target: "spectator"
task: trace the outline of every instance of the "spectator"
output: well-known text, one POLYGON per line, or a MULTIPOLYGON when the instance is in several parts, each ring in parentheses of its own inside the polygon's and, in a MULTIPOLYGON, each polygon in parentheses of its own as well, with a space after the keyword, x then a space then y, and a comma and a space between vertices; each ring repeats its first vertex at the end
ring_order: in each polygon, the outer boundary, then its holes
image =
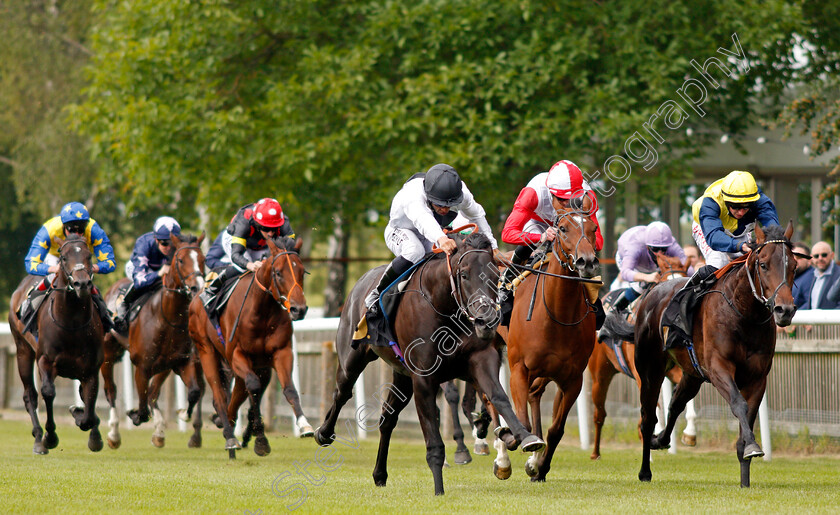
POLYGON ((803 284, 808 293, 808 297, 801 309, 835 309, 840 307, 840 287, 833 288, 840 278, 840 271, 834 261, 834 253, 827 242, 821 241, 813 246, 812 250, 813 278, 803 284), (834 301, 829 299, 829 293, 833 294, 834 301))
MULTIPOLYGON (((688 245, 683 248, 687 259, 687 263, 689 267, 696 270, 706 265, 705 261, 700 253, 699 248, 694 245, 688 245)), ((805 254, 809 253, 806 249, 805 254)))
MULTIPOLYGON (((794 283, 792 290, 796 307, 802 308, 809 297, 810 291, 802 285, 812 283, 814 270, 811 266, 811 259, 808 257, 801 257, 795 256, 796 263, 794 283)), ((792 249, 796 253, 810 256, 809 246, 802 242, 795 242, 792 249)))

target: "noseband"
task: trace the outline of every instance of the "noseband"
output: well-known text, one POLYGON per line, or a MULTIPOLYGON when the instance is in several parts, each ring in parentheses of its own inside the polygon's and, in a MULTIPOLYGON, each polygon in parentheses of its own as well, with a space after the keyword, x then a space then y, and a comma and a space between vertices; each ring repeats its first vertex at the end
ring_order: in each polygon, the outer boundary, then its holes
POLYGON ((181 272, 177 259, 179 252, 186 250, 199 250, 199 246, 194 245, 180 247, 174 251, 171 265, 180 284, 180 288, 176 283, 176 288, 169 288, 164 284, 165 290, 171 292, 184 295, 190 300, 193 296, 192 291, 187 286, 187 280, 193 277, 201 277, 202 275, 200 271, 193 272, 185 276, 181 272))
POLYGON ((758 252, 765 246, 772 243, 790 245, 790 243, 784 240, 771 240, 765 242, 753 251, 756 256, 752 264, 748 269, 747 275, 753 296, 757 300, 769 310, 772 311, 775 306, 775 299, 780 288, 784 285, 788 285, 787 278, 787 266, 788 262, 787 253, 783 251, 783 261, 784 279, 775 289, 771 297, 767 299, 763 294, 764 288, 761 279, 761 275, 758 269, 758 252), (749 268, 755 268, 758 285, 758 289, 752 276, 752 272, 749 268))
POLYGON ((577 269, 575 264, 576 258, 575 254, 571 254, 567 252, 560 243, 561 233, 565 236, 564 232, 560 231, 560 223, 563 218, 572 217, 573 222, 580 228, 580 236, 578 240, 575 244, 575 253, 581 241, 585 240, 584 220, 582 215, 575 213, 565 213, 560 215, 552 226, 556 232, 554 243, 551 247, 552 252, 556 259, 570 271, 574 273, 577 269), (559 246, 559 253, 562 254, 562 259, 558 252, 559 246))
POLYGON ((481 295, 476 298, 472 297, 465 302, 460 273, 458 273, 463 258, 472 253, 487 252, 486 250, 480 249, 469 249, 460 254, 456 263, 454 273, 447 254, 447 262, 449 270, 449 278, 452 289, 451 293, 460 313, 471 322, 475 322, 476 317, 472 315, 468 308, 477 303, 479 308, 486 305, 491 307, 496 303, 485 302, 486 295, 481 295))
POLYGON ((72 241, 66 241, 60 246, 58 251, 59 255, 59 266, 66 280, 66 286, 60 288, 56 288, 51 284, 49 289, 57 291, 73 292, 75 289, 72 284, 73 273, 81 270, 85 270, 92 277, 93 274, 92 269, 86 269, 84 263, 76 263, 70 271, 65 265, 66 259, 63 253, 64 249, 67 245, 81 245, 88 246, 83 240, 74 240, 72 241))

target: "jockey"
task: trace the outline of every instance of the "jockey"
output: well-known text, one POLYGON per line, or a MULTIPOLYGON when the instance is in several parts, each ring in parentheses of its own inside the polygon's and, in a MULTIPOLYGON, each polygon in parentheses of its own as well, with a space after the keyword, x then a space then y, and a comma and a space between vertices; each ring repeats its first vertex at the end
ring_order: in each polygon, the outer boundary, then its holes
MULTIPOLYGON (((105 274, 111 273, 116 267, 116 261, 112 247, 106 234, 96 221, 90 217, 87 208, 79 202, 70 202, 63 207, 60 214, 46 221, 36 234, 24 261, 27 272, 32 275, 45 276, 44 280, 36 285, 21 305, 19 318, 27 325, 43 299, 59 267, 59 247, 54 243, 53 238, 65 239, 71 234, 76 234, 85 239, 92 254, 92 268, 94 273, 105 274)), ((105 332, 109 331, 113 325, 107 308, 97 288, 94 287, 92 296, 101 316, 105 332)))
POLYGON ((611 311, 622 312, 637 298, 642 294, 647 284, 656 283, 659 279, 658 267, 656 260, 656 254, 663 253, 667 256, 678 256, 683 264, 688 260, 683 250, 674 238, 668 225, 662 222, 656 221, 646 226, 639 226, 633 227, 624 232, 618 241, 618 248, 616 256, 616 263, 620 271, 620 277, 630 284, 612 306, 611 311))
POLYGON ((173 234, 180 237, 180 226, 174 218, 167 216, 161 216, 154 222, 153 231, 145 233, 136 240, 130 259, 126 264, 125 269, 126 275, 132 282, 118 307, 114 319, 114 327, 117 332, 124 333, 128 331, 128 324, 126 318, 132 303, 145 293, 158 287, 162 284, 162 277, 169 271, 172 245, 169 238, 173 234))
MULTIPOLYGON (((557 209, 577 206, 581 205, 580 199, 585 195, 592 199, 592 207, 588 214, 590 218, 596 225, 596 235, 595 250, 600 251, 603 246, 603 239, 596 216, 598 208, 595 193, 584 179, 581 170, 572 161, 562 160, 554 164, 549 171, 538 174, 522 189, 514 204, 512 212, 507 219, 502 232, 502 241, 517 246, 511 260, 514 265, 525 264, 536 246, 547 241, 553 241, 558 235, 553 225, 557 217, 557 209)), ((499 290, 499 300, 504 321, 512 308, 513 298, 508 289, 503 286, 519 274, 514 267, 508 267, 502 278, 499 290)))
POLYGON ((397 256, 387 267, 378 284, 365 299, 365 306, 374 314, 378 313, 377 301, 381 292, 426 255, 435 244, 450 255, 457 247, 456 243, 444 233, 443 228, 449 226, 457 216, 477 225, 479 231, 489 237, 493 249, 497 249, 497 242, 493 236, 482 206, 477 202, 454 168, 446 164, 437 164, 424 173, 416 173, 410 177, 393 199, 390 210, 390 219, 384 232, 387 247, 397 256))
POLYGON ((752 175, 745 171, 733 171, 725 177, 714 182, 706 189, 702 197, 696 200, 692 206, 693 219, 692 234, 706 262, 706 266, 697 271, 692 277, 689 286, 697 285, 712 273, 730 262, 730 260, 750 251, 748 245, 757 219, 763 226, 780 225, 776 208, 770 198, 763 194, 752 175))
POLYGON ((230 259, 226 256, 222 241, 224 238, 225 231, 221 231, 218 235, 205 256, 205 263, 208 270, 213 270, 231 265, 230 259))
POLYGON ((285 216, 278 201, 272 198, 263 198, 256 202, 242 207, 234 216, 227 228, 221 235, 222 247, 230 264, 224 271, 205 288, 204 297, 206 307, 215 296, 224 282, 247 271, 255 272, 261 265, 267 252, 267 239, 282 236, 291 238, 295 237, 289 218, 285 216))

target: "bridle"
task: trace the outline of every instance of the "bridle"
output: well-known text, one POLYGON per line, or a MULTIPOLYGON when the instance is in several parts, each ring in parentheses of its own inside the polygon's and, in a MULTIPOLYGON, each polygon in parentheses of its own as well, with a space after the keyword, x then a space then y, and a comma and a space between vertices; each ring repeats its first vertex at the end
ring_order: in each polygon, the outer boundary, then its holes
MULTIPOLYGON (((68 245, 82 244, 86 249, 87 243, 82 240, 73 240, 71 241, 66 241, 60 246, 58 251, 59 257, 59 266, 67 284, 63 287, 56 288, 52 283, 47 294, 49 295, 51 291, 75 292, 75 288, 72 285, 72 273, 77 271, 87 269, 83 263, 78 263, 74 265, 72 271, 68 271, 65 265, 66 259, 63 253, 64 248, 68 245)), ((50 303, 48 312, 54 324, 63 330, 70 332, 80 330, 88 326, 92 321, 94 317, 94 308, 89 310, 89 317, 87 321, 80 326, 71 328, 63 325, 57 320, 53 312, 54 301, 54 297, 50 295, 50 303)), ((86 270, 91 277, 93 276, 92 268, 86 270)))
POLYGON ((772 311, 775 306, 775 299, 780 289, 784 285, 788 285, 787 274, 787 269, 788 261, 787 252, 783 252, 782 268, 784 271, 784 280, 778 284, 770 298, 766 298, 763 294, 764 288, 761 279, 761 274, 759 270, 758 253, 763 247, 769 244, 782 244, 790 248, 791 244, 787 241, 783 240, 770 240, 763 243, 753 251, 755 255, 752 264, 748 268, 755 268, 759 289, 762 293, 757 292, 756 283, 752 278, 752 274, 749 269, 747 274, 753 296, 757 300, 765 306, 768 310, 772 311))
POLYGON ((267 287, 260 283, 258 276, 254 272, 254 280, 260 289, 268 294, 286 311, 290 310, 291 304, 286 295, 290 296, 295 288, 299 288, 303 294, 303 288, 297 280, 293 269, 290 254, 298 255, 292 251, 282 251, 273 256, 270 265, 271 271, 271 278, 272 284, 267 287), (274 271, 274 265, 277 259, 282 256, 286 256, 286 260, 294 283, 287 293, 287 295, 282 294, 279 284, 277 280, 277 275, 274 271), (276 296, 271 292, 272 287, 276 292, 276 296))
POLYGON ((187 280, 193 277, 202 277, 202 273, 198 271, 193 272, 185 276, 181 272, 180 267, 178 264, 178 256, 181 251, 190 250, 201 250, 197 245, 189 245, 177 248, 173 254, 171 267, 174 271, 178 281, 175 288, 170 288, 164 283, 164 289, 168 292, 184 295, 189 299, 193 298, 193 293, 187 285, 187 280), (179 282, 180 287, 177 286, 179 282))

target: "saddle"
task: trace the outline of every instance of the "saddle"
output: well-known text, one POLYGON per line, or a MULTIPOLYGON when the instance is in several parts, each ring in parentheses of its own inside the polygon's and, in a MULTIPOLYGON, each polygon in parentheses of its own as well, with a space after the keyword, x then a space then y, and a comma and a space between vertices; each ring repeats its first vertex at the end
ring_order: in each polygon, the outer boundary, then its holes
POLYGON ((403 359, 396 341, 394 323, 402 296, 403 291, 416 270, 424 263, 432 258, 435 254, 429 252, 426 256, 399 277, 380 293, 379 304, 379 310, 367 311, 358 323, 352 339, 351 347, 357 348, 360 343, 364 343, 375 346, 392 346, 399 357, 403 359))
POLYGON ((245 274, 242 274, 226 281, 220 287, 218 292, 208 303, 204 303, 205 310, 210 317, 214 326, 219 327, 219 320, 223 311, 235 288, 245 274))
MULTIPOLYGON (((126 322, 130 324, 132 322, 138 317, 142 307, 146 304, 153 294, 162 288, 162 283, 159 282, 144 292, 131 303, 131 307, 126 315, 126 322)), ((119 305, 131 285, 130 284, 119 288, 118 293, 115 305, 119 305)), ((109 309, 113 310, 109 305, 109 309)))

